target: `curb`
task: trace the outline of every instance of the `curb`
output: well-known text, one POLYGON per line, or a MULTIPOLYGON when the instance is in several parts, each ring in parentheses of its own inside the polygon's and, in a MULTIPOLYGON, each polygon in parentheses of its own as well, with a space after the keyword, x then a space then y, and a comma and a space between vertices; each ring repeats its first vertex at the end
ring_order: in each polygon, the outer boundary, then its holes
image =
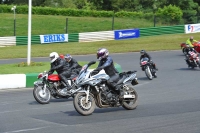
MULTIPOLYGON (((35 86, 33 84, 36 80, 37 82, 37 77, 39 73, 30 73, 28 74, 10 74, 0 75, 0 81, 3 81, 0 84, 0 89, 13 88, 22 88, 26 87, 27 88, 35 86)), ((115 64, 115 68, 120 72, 122 72, 122 69, 120 65, 116 63, 115 64)))

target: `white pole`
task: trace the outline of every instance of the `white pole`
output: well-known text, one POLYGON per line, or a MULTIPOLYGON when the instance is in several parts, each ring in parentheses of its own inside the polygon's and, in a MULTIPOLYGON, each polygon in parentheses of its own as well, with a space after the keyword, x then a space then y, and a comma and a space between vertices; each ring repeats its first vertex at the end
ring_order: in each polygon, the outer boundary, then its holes
POLYGON ((31 22, 32 8, 32 0, 29 0, 29 5, 28 18, 28 49, 27 60, 27 64, 30 65, 31 59, 31 22))

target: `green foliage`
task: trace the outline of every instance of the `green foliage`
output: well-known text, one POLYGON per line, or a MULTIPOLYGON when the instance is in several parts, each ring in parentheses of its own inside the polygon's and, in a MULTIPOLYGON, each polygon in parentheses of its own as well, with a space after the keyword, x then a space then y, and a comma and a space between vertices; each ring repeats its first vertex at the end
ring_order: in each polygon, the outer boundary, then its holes
POLYGON ((168 6, 164 6, 164 8, 158 8, 157 14, 160 18, 161 17, 166 21, 170 23, 176 23, 181 21, 183 15, 182 10, 178 7, 170 5, 168 6))

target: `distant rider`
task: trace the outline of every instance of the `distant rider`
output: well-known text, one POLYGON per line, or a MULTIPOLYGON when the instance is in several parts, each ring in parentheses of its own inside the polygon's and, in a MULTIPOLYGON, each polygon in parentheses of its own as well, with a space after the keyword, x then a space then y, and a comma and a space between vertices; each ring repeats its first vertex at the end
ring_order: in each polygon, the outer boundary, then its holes
POLYGON ((53 73, 55 71, 56 71, 61 79, 65 84, 64 83, 65 88, 62 89, 68 89, 69 91, 72 87, 69 85, 67 77, 68 78, 70 78, 71 74, 71 72, 68 66, 66 61, 64 59, 60 58, 57 52, 53 52, 49 55, 51 62, 50 60, 51 64, 51 67, 49 72, 48 73, 49 75, 53 73))
POLYGON ((194 47, 193 44, 194 42, 198 42, 198 41, 193 39, 195 38, 192 36, 186 40, 186 45, 189 45, 192 49, 194 47))
POLYGON ((82 67, 79 63, 78 65, 78 62, 73 58, 72 57, 70 54, 66 54, 64 57, 67 62, 68 62, 69 68, 71 71, 76 73, 79 74, 80 70, 81 72, 82 67))
POLYGON ((93 71, 101 71, 103 68, 105 72, 110 77, 108 81, 107 82, 108 84, 118 92, 120 93, 120 96, 123 96, 123 92, 120 88, 120 87, 117 86, 117 83, 119 79, 119 72, 115 69, 113 60, 109 55, 109 51, 105 48, 99 48, 97 52, 97 59, 100 61, 97 68, 93 71))
MULTIPOLYGON (((159 69, 157 68, 155 63, 153 62, 151 57, 145 50, 141 50, 140 52, 141 56, 140 57, 140 62, 141 60, 141 59, 147 57, 149 59, 148 62, 152 63, 154 69, 157 70, 159 69)), ((143 69, 143 71, 144 71, 144 70, 143 69)))
POLYGON ((196 39, 195 41, 193 36, 192 36, 186 40, 186 47, 187 45, 186 51, 187 55, 186 53, 186 59, 185 59, 188 66, 189 68, 190 66, 189 58, 190 54, 189 52, 193 52, 198 53, 194 48, 193 44, 194 42, 198 42, 196 39))

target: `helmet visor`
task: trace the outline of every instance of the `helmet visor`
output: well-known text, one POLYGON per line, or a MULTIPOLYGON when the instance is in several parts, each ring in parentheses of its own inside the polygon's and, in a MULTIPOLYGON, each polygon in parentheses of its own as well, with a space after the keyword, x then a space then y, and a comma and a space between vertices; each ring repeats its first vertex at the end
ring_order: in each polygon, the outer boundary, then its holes
POLYGON ((51 59, 49 60, 53 60, 55 57, 55 56, 53 56, 49 58, 51 59))
POLYGON ((102 57, 103 55, 104 57, 104 53, 100 52, 98 52, 97 55, 97 59, 101 59, 102 57))

